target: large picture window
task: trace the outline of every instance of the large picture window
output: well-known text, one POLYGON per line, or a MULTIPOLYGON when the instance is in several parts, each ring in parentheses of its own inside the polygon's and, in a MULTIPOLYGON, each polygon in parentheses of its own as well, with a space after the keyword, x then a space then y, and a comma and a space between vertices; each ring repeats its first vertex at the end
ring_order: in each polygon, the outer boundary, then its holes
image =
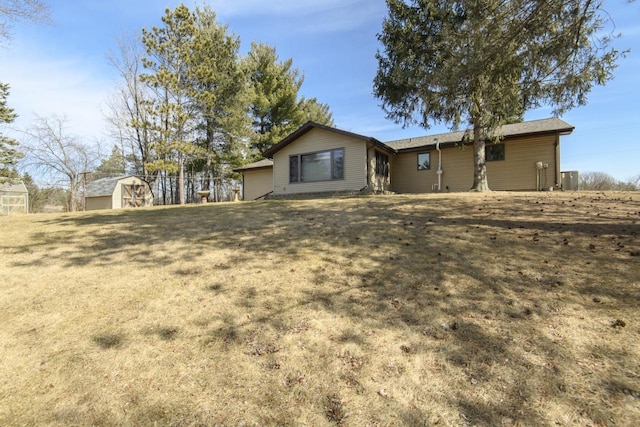
POLYGON ((486 161, 498 161, 505 160, 505 146, 503 142, 499 144, 491 145, 485 145, 485 157, 486 161))
POLYGON ((340 180, 344 179, 344 148, 313 153, 289 156, 289 180, 291 183, 302 182, 312 182, 321 181, 340 180))
POLYGON ((430 168, 430 153, 419 153, 417 156, 417 170, 429 170, 430 168))

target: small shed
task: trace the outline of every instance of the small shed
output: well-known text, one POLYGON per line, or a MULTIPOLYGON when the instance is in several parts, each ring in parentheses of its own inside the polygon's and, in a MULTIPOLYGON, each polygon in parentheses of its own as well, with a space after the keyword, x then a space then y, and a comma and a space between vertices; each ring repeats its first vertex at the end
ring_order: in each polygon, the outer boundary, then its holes
POLYGON ((94 181, 87 184, 85 192, 85 210, 111 209, 132 208, 148 206, 153 205, 153 195, 149 184, 142 179, 136 176, 118 176, 120 177, 105 178, 94 181))
POLYGON ((19 213, 25 214, 28 213, 29 200, 28 191, 24 183, 21 182, 17 184, 7 183, 0 184, 0 215, 7 215, 19 213))

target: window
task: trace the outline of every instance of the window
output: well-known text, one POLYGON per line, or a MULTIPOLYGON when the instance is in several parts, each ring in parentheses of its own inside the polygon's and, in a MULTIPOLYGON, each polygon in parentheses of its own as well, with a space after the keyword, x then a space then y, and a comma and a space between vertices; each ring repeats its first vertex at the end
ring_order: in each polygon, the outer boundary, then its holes
POLYGON ((291 183, 302 182, 312 182, 321 181, 340 180, 344 178, 344 148, 308 154, 290 156, 289 161, 289 180, 291 183))
POLYGON ((389 157, 385 154, 375 150, 375 175, 383 177, 389 177, 389 157))
POLYGON ((430 168, 430 153, 419 153, 417 157, 417 169, 420 170, 429 170, 430 168))
POLYGON ((486 161, 498 161, 505 160, 505 149, 504 142, 500 144, 490 145, 485 146, 485 155, 486 161))
POLYGON ((290 182, 294 183, 299 181, 299 156, 292 156, 289 158, 290 168, 290 182))

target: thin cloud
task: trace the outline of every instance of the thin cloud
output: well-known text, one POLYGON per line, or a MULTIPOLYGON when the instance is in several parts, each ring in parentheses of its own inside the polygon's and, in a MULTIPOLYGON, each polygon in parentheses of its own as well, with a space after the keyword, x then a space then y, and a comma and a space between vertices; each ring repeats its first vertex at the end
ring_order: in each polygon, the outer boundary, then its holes
MULTIPOLYGON (((12 127, 23 129, 31 125, 36 116, 46 117, 52 115, 65 116, 69 118, 70 131, 84 138, 93 138, 104 129, 104 119, 100 111, 103 101, 113 85, 112 81, 96 78, 97 72, 85 61, 73 58, 59 59, 48 58, 40 52, 29 51, 21 47, 11 51, 11 66, 3 71, 2 81, 10 83, 10 93, 7 104, 19 115, 12 127)), ((7 52, 1 52, 0 61, 4 62, 7 52)))

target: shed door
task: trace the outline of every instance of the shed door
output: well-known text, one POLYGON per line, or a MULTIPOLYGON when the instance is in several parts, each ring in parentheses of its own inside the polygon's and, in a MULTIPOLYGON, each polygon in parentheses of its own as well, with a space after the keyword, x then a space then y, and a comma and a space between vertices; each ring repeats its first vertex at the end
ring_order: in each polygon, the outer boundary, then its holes
POLYGON ((145 185, 131 184, 132 185, 122 184, 123 208, 128 208, 133 207, 133 208, 145 206, 146 187, 145 185))

